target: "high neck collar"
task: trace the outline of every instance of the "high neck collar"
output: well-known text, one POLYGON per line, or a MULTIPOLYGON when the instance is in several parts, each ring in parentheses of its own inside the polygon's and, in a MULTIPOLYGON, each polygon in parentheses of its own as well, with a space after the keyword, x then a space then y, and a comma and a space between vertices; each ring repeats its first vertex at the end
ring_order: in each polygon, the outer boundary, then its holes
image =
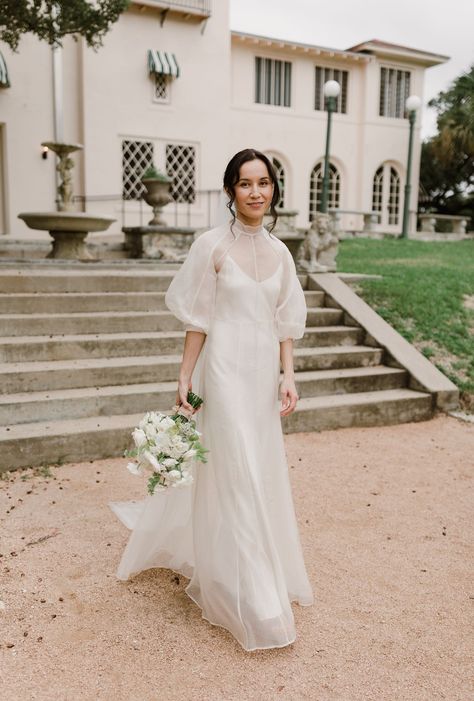
POLYGON ((253 226, 249 225, 243 223, 240 219, 236 218, 234 223, 232 225, 233 230, 240 235, 251 236, 263 236, 266 232, 266 231, 262 224, 257 226, 253 226))

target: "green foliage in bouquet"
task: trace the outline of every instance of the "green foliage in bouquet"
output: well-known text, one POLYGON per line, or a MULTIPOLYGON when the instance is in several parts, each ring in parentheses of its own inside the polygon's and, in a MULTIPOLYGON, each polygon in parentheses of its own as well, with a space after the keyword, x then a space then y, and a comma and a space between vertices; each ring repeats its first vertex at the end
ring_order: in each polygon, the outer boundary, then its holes
MULTIPOLYGON (((124 452, 126 456, 136 458, 137 463, 129 463, 127 467, 132 474, 142 475, 145 468, 153 472, 148 480, 148 493, 152 494, 166 489, 171 486, 175 487, 188 485, 194 480, 190 471, 191 462, 207 462, 206 455, 207 451, 200 442, 200 434, 196 429, 195 420, 178 411, 171 416, 156 412, 149 412, 144 416, 139 425, 132 433, 136 448, 124 452)), ((187 396, 188 401, 196 410, 202 405, 203 401, 199 396, 190 391, 187 396)))

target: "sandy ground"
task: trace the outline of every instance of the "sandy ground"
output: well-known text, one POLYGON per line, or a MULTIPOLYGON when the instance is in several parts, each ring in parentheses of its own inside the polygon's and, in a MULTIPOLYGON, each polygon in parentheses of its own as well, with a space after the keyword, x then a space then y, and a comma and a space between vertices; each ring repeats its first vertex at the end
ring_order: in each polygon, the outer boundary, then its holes
POLYGON ((429 422, 390 427, 343 430, 286 436, 287 453, 305 558, 317 601, 311 608, 294 607, 298 639, 286 648, 245 653, 229 633, 202 620, 199 608, 183 593, 187 580, 167 570, 147 570, 128 582, 115 580, 115 572, 129 533, 108 508, 107 501, 143 497, 145 484, 125 470, 125 460, 109 460, 51 468, 51 478, 29 470, 13 474, 9 481, 0 482, 1 572, 1 701, 55 700, 174 701, 290 700, 341 701, 467 701, 474 698, 472 675, 474 585, 472 537, 473 525, 474 425, 443 415, 429 422))

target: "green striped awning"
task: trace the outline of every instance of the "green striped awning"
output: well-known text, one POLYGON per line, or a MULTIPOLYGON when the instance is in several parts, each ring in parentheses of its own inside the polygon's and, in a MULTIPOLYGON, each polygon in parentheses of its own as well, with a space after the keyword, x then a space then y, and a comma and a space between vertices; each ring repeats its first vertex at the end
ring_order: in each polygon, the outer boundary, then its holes
POLYGON ((148 50, 148 64, 149 72, 151 73, 168 75, 174 77, 179 77, 180 71, 175 55, 167 52, 156 50, 148 50))
POLYGON ((4 57, 0 51, 0 87, 10 87, 10 85, 7 66, 4 57))

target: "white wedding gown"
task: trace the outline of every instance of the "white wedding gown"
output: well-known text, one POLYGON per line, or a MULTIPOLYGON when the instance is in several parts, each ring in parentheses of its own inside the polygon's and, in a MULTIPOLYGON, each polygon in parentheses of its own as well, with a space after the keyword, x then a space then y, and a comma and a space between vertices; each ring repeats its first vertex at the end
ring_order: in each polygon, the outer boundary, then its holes
POLYGON ((204 331, 207 335, 192 377, 192 388, 205 402, 195 416, 209 462, 193 466, 195 481, 190 487, 172 488, 137 502, 110 502, 110 507, 132 532, 116 574, 122 581, 147 568, 166 567, 191 578, 185 592, 201 607, 203 618, 230 631, 245 650, 286 646, 296 639, 291 600, 309 606, 314 600, 305 568, 293 505, 279 411, 279 340, 303 337, 307 307, 291 255, 284 244, 261 227, 249 227, 237 221, 203 233, 193 243, 187 258, 173 279, 164 300, 186 329, 204 331))

